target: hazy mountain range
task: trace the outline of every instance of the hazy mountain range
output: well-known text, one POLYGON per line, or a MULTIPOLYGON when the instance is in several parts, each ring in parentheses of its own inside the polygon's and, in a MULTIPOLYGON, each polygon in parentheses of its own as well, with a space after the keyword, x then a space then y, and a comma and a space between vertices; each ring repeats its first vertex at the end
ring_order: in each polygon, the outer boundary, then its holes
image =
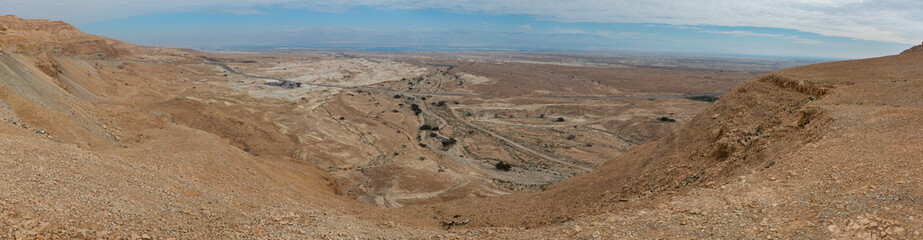
POLYGON ((644 44, 659 44, 631 39, 616 39, 590 33, 536 33, 514 32, 498 32, 470 30, 388 32, 369 30, 359 30, 336 28, 324 28, 298 31, 271 32, 225 38, 216 48, 264 48, 297 47, 362 50, 406 50, 413 51, 436 50, 447 51, 460 50, 565 51, 606 50, 630 49, 640 47, 644 44))

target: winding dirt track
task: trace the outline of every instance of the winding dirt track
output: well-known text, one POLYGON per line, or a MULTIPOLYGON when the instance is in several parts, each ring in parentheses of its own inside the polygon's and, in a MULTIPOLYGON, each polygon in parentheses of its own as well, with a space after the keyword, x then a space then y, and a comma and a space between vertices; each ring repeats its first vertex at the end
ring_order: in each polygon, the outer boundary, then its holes
MULTIPOLYGON (((271 77, 253 75, 241 72, 221 62, 202 62, 198 63, 125 59, 112 59, 111 61, 125 61, 170 64, 208 64, 218 66, 233 74, 251 78, 264 79, 293 82, 311 86, 363 91, 372 92, 418 96, 438 96, 461 97, 494 98, 500 98, 500 96, 493 95, 450 93, 416 92, 398 91, 369 88, 342 86, 325 84, 301 82, 271 77)), ((467 126, 477 129, 490 135, 512 146, 546 160, 561 164, 562 165, 588 172, 593 169, 554 158, 534 150, 470 122, 459 115, 455 109, 450 107, 449 109, 454 117, 467 126)), ((700 94, 674 95, 641 97, 642 96, 538 96, 529 98, 563 99, 576 100, 609 100, 632 99, 656 99, 679 98, 697 97, 706 96, 719 96, 727 93, 727 89, 719 92, 700 94)))
POLYGON ((477 129, 505 142, 515 147, 539 157, 544 159, 564 165, 570 167, 582 170, 587 172, 592 171, 592 169, 567 162, 548 156, 537 151, 531 149, 497 134, 493 132, 487 130, 476 125, 471 123, 465 119, 458 115, 457 111, 453 108, 449 108, 455 118, 456 118, 464 124, 470 127, 477 129))

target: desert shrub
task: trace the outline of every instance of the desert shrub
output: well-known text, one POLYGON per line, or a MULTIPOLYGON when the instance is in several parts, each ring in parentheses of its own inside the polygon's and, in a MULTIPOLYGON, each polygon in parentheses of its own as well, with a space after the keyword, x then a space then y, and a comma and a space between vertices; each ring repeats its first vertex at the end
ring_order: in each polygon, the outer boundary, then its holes
POLYGON ((422 111, 419 106, 420 105, 414 104, 411 105, 411 109, 415 114, 416 115, 420 115, 418 114, 422 113, 422 111))
POLYGON ((662 117, 658 119, 661 122, 676 122, 676 120, 671 118, 666 117, 662 117))
POLYGON ((398 94, 399 95, 394 95, 394 98, 397 99, 401 98, 402 96, 398 94))
POLYGON ((718 96, 693 96, 689 97, 686 97, 687 99, 697 101, 710 102, 714 102, 720 99, 718 96))
POLYGON ((555 122, 563 122, 566 120, 562 117, 558 117, 558 118, 553 121, 555 122))
POLYGON ((424 131, 428 130, 432 130, 432 127, 426 124, 422 125, 420 128, 420 130, 424 130, 424 131))
POLYGON ((453 138, 448 138, 450 139, 444 140, 441 142, 443 146, 447 147, 455 144, 456 142, 457 144, 457 140, 453 138))
POLYGON ((495 164, 495 168, 502 171, 510 171, 512 167, 512 165, 504 162, 502 161, 500 161, 495 164))

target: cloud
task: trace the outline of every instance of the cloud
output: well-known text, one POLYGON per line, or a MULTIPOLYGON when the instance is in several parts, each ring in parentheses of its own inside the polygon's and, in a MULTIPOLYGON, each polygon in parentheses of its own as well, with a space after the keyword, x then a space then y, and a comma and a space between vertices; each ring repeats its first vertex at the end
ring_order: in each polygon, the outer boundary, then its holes
POLYGON ((520 25, 519 27, 524 29, 527 30, 531 30, 532 26, 531 28, 531 25, 526 24, 524 25, 520 25))
POLYGON ((818 45, 826 43, 818 40, 809 39, 805 39, 797 36, 776 34, 757 33, 750 31, 739 31, 741 30, 733 31, 722 31, 706 30, 702 30, 699 32, 708 33, 719 34, 723 34, 741 37, 766 37, 779 39, 786 40, 796 43, 810 45, 818 45))
POLYGON ((648 24, 645 26, 650 27, 654 27, 671 28, 685 30, 693 29, 694 30, 704 30, 704 28, 691 26, 676 25, 672 25, 652 24, 648 24))
POLYGON ((595 32, 595 34, 601 36, 606 37, 612 39, 620 39, 637 38, 652 37, 655 35, 649 34, 644 34, 636 32, 615 32, 604 30, 600 30, 595 32))
POLYGON ((916 44, 923 38, 923 0, 896 0, 876 1, 854 0, 778 0, 774 1, 752 0, 729 1, 725 0, 667 0, 651 1, 629 0, 572 0, 568 1, 548 0, 433 0, 429 1, 409 0, 171 0, 148 1, 144 0, 1 0, 2 13, 16 14, 22 17, 60 19, 77 23, 85 23, 151 14, 193 12, 212 12, 245 13, 257 12, 261 9, 281 8, 331 12, 344 11, 357 7, 363 7, 386 10, 413 10, 432 9, 468 13, 507 14, 528 15, 540 19, 562 22, 629 23, 644 23, 674 25, 679 27, 710 26, 747 26, 791 29, 823 35, 884 42, 916 44))
POLYGON ((587 34, 587 32, 583 30, 577 29, 557 28, 556 28, 550 33, 557 34, 587 34))

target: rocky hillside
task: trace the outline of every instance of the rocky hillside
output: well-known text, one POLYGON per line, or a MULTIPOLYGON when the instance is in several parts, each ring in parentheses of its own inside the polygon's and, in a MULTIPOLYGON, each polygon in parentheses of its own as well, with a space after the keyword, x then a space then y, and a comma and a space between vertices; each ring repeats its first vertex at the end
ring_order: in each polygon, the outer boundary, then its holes
POLYGON ((902 52, 901 54, 911 54, 923 52, 923 44, 921 44, 913 47, 902 52))
POLYGON ((61 55, 92 57, 123 57, 131 54, 139 48, 130 44, 112 39, 86 34, 74 27, 61 21, 39 20, 26 20, 10 15, 0 17, 0 46, 4 51, 34 55, 49 53, 61 55))
POLYGON ((12 16, 0 16, 0 170, 0 239, 131 238, 170 236, 184 238, 244 238, 255 237, 294 238, 307 232, 336 236, 334 231, 365 221, 353 216, 362 211, 372 218, 380 216, 372 206, 355 204, 339 195, 326 172, 306 163, 275 157, 258 157, 213 134, 175 122, 170 113, 160 112, 147 105, 196 95, 187 91, 201 87, 188 79, 217 81, 227 75, 220 67, 206 64, 170 65, 158 64, 147 59, 165 59, 193 62, 194 51, 140 47, 110 39, 84 34, 69 25, 54 21, 20 19, 12 16), (127 58, 132 61, 110 60, 101 58, 127 58))
POLYGON ((552 186, 542 193, 517 195, 489 200, 473 200, 448 203, 440 211, 447 215, 460 215, 479 220, 477 226, 537 227, 532 231, 509 233, 504 236, 539 235, 552 237, 609 238, 732 238, 807 239, 826 238, 899 239, 920 238, 923 208, 917 201, 923 197, 920 179, 923 175, 923 93, 923 54, 903 54, 873 59, 826 63, 787 69, 750 80, 733 90, 681 129, 660 140, 634 148, 628 154, 612 160, 593 172, 552 186))

